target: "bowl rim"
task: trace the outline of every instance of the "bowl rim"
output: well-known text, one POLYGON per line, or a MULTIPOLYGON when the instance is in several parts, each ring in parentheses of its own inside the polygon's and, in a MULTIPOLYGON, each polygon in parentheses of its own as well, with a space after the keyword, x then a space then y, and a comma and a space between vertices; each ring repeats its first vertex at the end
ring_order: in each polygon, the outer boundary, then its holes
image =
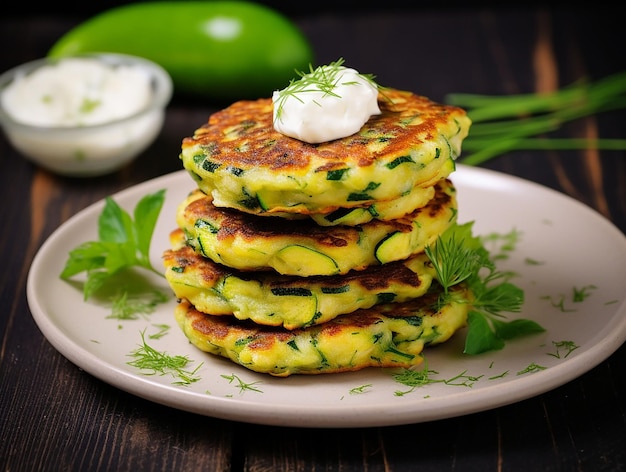
POLYGON ((173 95, 173 81, 168 72, 160 65, 146 58, 127 54, 107 52, 87 52, 59 57, 44 57, 20 64, 0 74, 0 97, 9 85, 19 76, 31 73, 44 65, 56 64, 69 59, 96 59, 110 65, 138 65, 150 72, 153 97, 144 108, 130 115, 110 121, 101 123, 76 126, 46 126, 29 124, 15 119, 5 110, 0 99, 0 123, 5 127, 5 131, 9 132, 8 128, 36 131, 40 133, 64 133, 97 131, 129 122, 156 110, 163 109, 169 104, 173 95))

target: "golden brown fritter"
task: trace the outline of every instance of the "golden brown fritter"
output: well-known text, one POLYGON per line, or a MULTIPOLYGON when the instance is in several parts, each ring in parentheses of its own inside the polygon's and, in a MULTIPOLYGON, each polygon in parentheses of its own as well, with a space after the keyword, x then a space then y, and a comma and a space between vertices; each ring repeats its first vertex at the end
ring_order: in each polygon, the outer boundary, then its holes
POLYGON ((262 325, 281 326, 290 329, 320 324, 343 314, 380 303, 401 302, 424 295, 430 287, 436 273, 428 257, 423 253, 408 259, 369 267, 362 271, 354 271, 342 276, 319 276, 305 277, 286 276, 271 272, 242 272, 217 264, 184 245, 184 236, 181 230, 174 230, 171 235, 172 249, 165 251, 163 257, 166 279, 177 298, 189 300, 199 311, 216 315, 233 315, 240 320, 249 319, 262 325))
POLYGON ((327 208, 325 213, 290 213, 277 211, 273 212, 261 212, 256 214, 260 216, 273 216, 291 219, 301 219, 310 218, 320 226, 330 226, 343 225, 354 226, 366 223, 376 219, 384 221, 388 221, 401 218, 426 205, 434 196, 435 185, 427 187, 414 187, 406 193, 395 199, 375 202, 362 206, 346 208, 327 208))
POLYGON ((183 139, 181 157, 183 165, 205 193, 211 194, 216 206, 233 208, 250 213, 328 213, 339 208, 359 207, 396 199, 418 187, 428 187, 445 178, 454 170, 454 160, 460 155, 462 142, 469 132, 470 120, 462 109, 437 103, 409 92, 385 88, 379 95, 380 115, 375 115, 354 135, 321 144, 309 144, 274 131, 271 98, 237 102, 211 116, 207 124, 196 130, 194 136, 183 139))
POLYGON ((445 179, 435 184, 435 195, 427 205, 402 218, 391 221, 373 220, 362 225, 321 227, 311 220, 288 220, 281 218, 260 217, 214 206, 211 197, 196 189, 179 206, 177 213, 177 226, 184 230, 188 244, 200 254, 218 263, 241 270, 264 270, 273 269, 282 274, 301 276, 345 274, 351 270, 361 270, 369 266, 401 260, 421 252, 449 227, 455 223, 457 214, 455 187, 450 180, 445 179))
POLYGON ((253 371, 284 377, 293 374, 312 374, 333 373, 358 370, 368 367, 410 367, 422 363, 421 354, 425 346, 441 343, 449 339, 456 331, 465 326, 470 305, 466 301, 471 294, 462 286, 455 286, 453 295, 443 307, 436 306, 439 293, 435 291, 422 297, 405 303, 385 304, 343 315, 320 325, 292 330, 258 325, 249 321, 240 321, 233 317, 207 315, 197 310, 186 300, 182 300, 175 310, 175 318, 190 342, 202 351, 225 357, 253 371))

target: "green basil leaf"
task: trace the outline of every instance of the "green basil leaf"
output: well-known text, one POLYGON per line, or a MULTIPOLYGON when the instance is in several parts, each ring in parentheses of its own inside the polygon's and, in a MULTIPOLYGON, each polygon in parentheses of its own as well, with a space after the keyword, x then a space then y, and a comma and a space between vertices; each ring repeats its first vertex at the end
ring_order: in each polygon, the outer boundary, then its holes
POLYGON ((464 354, 478 354, 492 350, 499 350, 503 348, 506 343, 494 333, 488 320, 485 316, 478 312, 474 311, 470 311, 468 315, 468 330, 465 342, 464 354))
POLYGON ((105 202, 105 206, 98 220, 98 232, 100 240, 106 242, 116 242, 121 243, 134 240, 132 219, 129 214, 124 210, 110 197, 106 197, 105 202))
POLYGON ((517 319, 507 322, 502 321, 500 320, 492 319, 494 330, 498 337, 507 340, 531 334, 533 334, 546 331, 545 329, 537 323, 533 321, 525 319, 517 319))
POLYGON ((149 252, 152 235, 164 202, 165 190, 162 189, 152 194, 144 196, 138 203, 134 211, 134 225, 136 237, 137 250, 140 254, 143 262, 149 259, 149 252))
POLYGON ((95 268, 100 267, 104 264, 107 250, 103 244, 99 242, 87 242, 82 244, 70 252, 63 270, 59 276, 63 279, 67 279, 77 274, 85 271, 89 271, 95 268))

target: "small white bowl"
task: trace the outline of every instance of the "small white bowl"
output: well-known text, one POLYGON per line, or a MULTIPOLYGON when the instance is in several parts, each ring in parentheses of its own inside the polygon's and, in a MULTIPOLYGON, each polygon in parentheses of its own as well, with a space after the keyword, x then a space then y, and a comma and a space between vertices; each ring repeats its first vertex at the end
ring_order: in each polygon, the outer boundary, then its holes
MULTIPOLYGON (((77 126, 37 126, 18 121, 6 110, 0 99, 0 122, 9 141, 22 154, 44 168, 61 175, 87 177, 108 174, 124 166, 149 146, 156 138, 162 129, 166 107, 172 97, 173 89, 171 77, 162 67, 146 59, 127 55, 108 53, 81 54, 71 57, 96 59, 110 66, 126 65, 139 67, 148 72, 150 78, 151 98, 143 109, 127 117, 100 124, 77 126)), ((44 58, 23 64, 5 72, 0 77, 0 95, 13 82, 45 65, 55 64, 67 58, 55 59, 44 58)))

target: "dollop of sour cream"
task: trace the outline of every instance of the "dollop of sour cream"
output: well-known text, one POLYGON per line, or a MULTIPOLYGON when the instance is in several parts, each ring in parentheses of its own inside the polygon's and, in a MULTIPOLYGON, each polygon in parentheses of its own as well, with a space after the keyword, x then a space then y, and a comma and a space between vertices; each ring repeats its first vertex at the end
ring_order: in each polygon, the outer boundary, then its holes
POLYGON ((381 114, 378 104, 378 89, 377 85, 354 69, 345 67, 337 63, 319 67, 308 74, 302 74, 299 80, 291 82, 289 86, 273 93, 273 121, 275 130, 283 134, 311 144, 325 142, 349 136, 359 131, 372 115, 381 114))
POLYGON ((16 121, 26 124, 45 127, 75 127, 102 124, 130 116, 146 108, 152 97, 149 73, 140 67, 131 65, 111 65, 89 58, 67 58, 53 64, 48 64, 28 74, 17 77, 3 92, 0 98, 5 111, 16 121))

